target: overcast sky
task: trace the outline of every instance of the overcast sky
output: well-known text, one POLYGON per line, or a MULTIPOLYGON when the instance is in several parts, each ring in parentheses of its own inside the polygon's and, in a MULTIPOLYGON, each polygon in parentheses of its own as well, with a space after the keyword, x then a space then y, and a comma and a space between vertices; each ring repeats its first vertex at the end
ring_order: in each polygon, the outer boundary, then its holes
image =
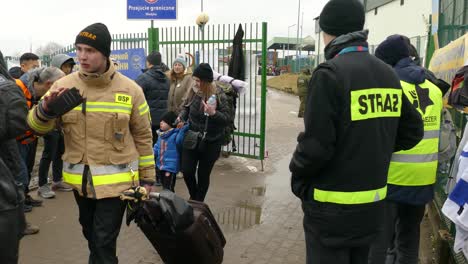
MULTIPOLYGON (((101 22, 107 25, 111 33, 145 33, 150 25, 150 20, 127 20, 126 15, 127 0, 32 0, 12 1, 2 0, 0 22, 1 28, 0 33, 0 50, 6 55, 12 55, 29 51, 31 42, 33 52, 40 46, 50 41, 56 42, 62 45, 68 45, 73 43, 77 33, 86 26, 95 22, 101 22)), ((204 10, 210 17, 209 24, 257 22, 268 22, 268 41, 274 36, 288 36, 288 26, 297 23, 298 5, 299 0, 204 0, 204 10)), ((178 19, 167 21, 155 20, 155 27, 187 26, 195 25, 195 20, 201 10, 201 0, 178 0, 178 19)), ((304 13, 303 28, 303 36, 314 35, 314 22, 313 18, 317 17, 327 0, 301 0, 301 9, 304 13)), ((295 37, 296 29, 291 28, 290 34, 295 37)))

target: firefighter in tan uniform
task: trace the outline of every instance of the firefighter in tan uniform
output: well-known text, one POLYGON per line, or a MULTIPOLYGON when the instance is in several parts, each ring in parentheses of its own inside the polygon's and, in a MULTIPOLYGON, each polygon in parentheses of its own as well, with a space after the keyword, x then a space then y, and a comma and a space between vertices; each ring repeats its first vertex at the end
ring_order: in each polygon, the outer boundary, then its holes
MULTIPOLYGON (((155 175, 149 109, 141 89, 136 83, 116 71, 109 58, 111 41, 110 33, 104 24, 96 23, 85 28, 77 35, 75 43, 80 70, 57 81, 48 93, 28 116, 28 125, 39 134, 44 134, 53 129, 57 117, 63 129, 65 145, 63 176, 65 182, 73 187, 75 198, 79 208, 79 220, 90 250, 89 263, 119 263, 116 254, 116 243, 126 205, 118 198, 121 192, 135 184, 150 185, 155 181, 155 175), (71 90, 75 91, 74 86, 84 100, 70 111, 58 115, 53 109, 53 104, 64 94, 71 90)), ((74 100, 65 100, 66 103, 74 100)))

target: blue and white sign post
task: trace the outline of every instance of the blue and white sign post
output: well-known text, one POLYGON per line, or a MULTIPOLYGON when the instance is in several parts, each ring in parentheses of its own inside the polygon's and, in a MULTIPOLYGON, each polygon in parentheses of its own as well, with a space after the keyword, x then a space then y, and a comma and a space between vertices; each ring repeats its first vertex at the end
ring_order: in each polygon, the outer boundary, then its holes
POLYGON ((147 19, 151 20, 160 19, 165 19, 169 20, 173 19, 177 19, 177 0, 127 0, 127 19, 147 19))

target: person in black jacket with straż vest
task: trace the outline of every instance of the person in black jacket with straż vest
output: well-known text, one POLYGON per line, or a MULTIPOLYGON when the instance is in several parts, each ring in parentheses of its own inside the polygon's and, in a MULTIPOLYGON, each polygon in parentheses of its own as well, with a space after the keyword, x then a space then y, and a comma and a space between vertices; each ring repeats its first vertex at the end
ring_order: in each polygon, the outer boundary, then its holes
POLYGON ((369 246, 383 225, 384 210, 382 201, 386 195, 387 174, 391 156, 394 151, 413 148, 423 137, 423 124, 420 115, 403 94, 398 78, 392 68, 368 53, 367 31, 363 31, 365 16, 364 6, 357 0, 330 0, 321 12, 319 23, 324 35, 326 62, 320 64, 314 72, 308 86, 308 93, 304 119, 305 131, 299 134, 298 143, 290 164, 292 175, 292 192, 302 200, 308 264, 327 263, 367 263, 369 246))
POLYGON ((27 130, 26 119, 28 111, 25 99, 21 91, 16 85, 7 72, 2 53, 0 51, 0 92, 2 96, 0 98, 0 242, 0 263, 5 264, 14 264, 18 262, 18 257, 19 241, 22 237, 25 226, 25 221, 23 209, 24 195, 22 191, 22 187, 18 186, 14 179, 14 175, 18 174, 20 169, 17 162, 20 158, 16 143, 15 137, 24 133, 27 130))
MULTIPOLYGON (((167 105, 170 87, 170 81, 161 68, 161 54, 158 52, 154 52, 147 56, 146 62, 147 70, 134 81, 142 88, 147 102, 150 109, 153 140, 153 145, 157 144, 158 136, 157 131, 159 129, 161 118, 167 111, 167 105)), ((160 185, 159 175, 157 175, 156 185, 160 185)))

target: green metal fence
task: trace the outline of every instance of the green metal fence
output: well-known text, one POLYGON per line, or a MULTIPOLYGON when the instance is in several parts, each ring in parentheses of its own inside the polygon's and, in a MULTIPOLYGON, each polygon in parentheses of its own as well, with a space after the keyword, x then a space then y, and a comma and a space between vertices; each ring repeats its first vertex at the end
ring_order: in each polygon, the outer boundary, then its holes
MULTIPOLYGON (((140 48, 145 49, 145 54, 148 54, 148 33, 128 33, 126 34, 112 34, 111 50, 133 49, 140 48)), ((75 45, 73 44, 65 47, 56 51, 49 55, 41 56, 41 64, 45 66, 50 66, 51 59, 58 54, 65 54, 75 52, 75 45)))
MULTIPOLYGON (((438 11, 439 9, 438 19, 431 18, 431 23, 439 23, 436 26, 437 30, 438 44, 441 49, 452 41, 464 35, 468 30, 468 0, 439 0, 432 3, 439 4, 438 11)), ((453 250, 453 240, 456 231, 453 223, 446 217, 442 214, 441 209, 447 198, 448 193, 446 186, 449 179, 449 168, 453 165, 453 161, 450 163, 439 167, 435 189, 435 196, 433 208, 437 211, 437 215, 439 222, 436 228, 447 231, 449 236, 446 240, 438 235, 440 234, 435 234, 440 245, 443 250, 438 250, 448 259, 441 259, 442 256, 436 256, 444 263, 468 264, 468 261, 462 253, 455 253, 453 250), (446 244, 450 248, 444 248, 446 244)), ((457 129, 457 134, 459 141, 464 133, 463 130, 467 121, 467 115, 461 112, 451 109, 452 117, 457 129)), ((434 41, 434 36, 429 33, 429 40, 427 43, 427 53, 426 66, 428 66, 436 45, 434 41)))
POLYGON ((288 72, 297 73, 298 73, 303 69, 308 67, 311 71, 315 66, 315 58, 312 56, 306 56, 308 57, 303 56, 298 59, 296 55, 292 55, 294 56, 289 56, 286 58, 278 58, 277 61, 277 67, 279 67, 282 69, 287 69, 288 72))
POLYGON ((440 47, 447 45, 451 41, 456 39, 464 35, 468 30, 468 0, 440 0, 439 12, 438 38, 440 47))
MULTIPOLYGON (((232 52, 232 43, 239 24, 222 24, 217 25, 207 25, 203 30, 195 26, 160 28, 149 28, 147 33, 113 34, 111 50, 145 48, 146 55, 152 51, 157 50, 163 54, 163 62, 171 68, 173 62, 178 55, 182 55, 186 57, 192 70, 200 62, 209 62, 214 70, 227 76, 230 56, 232 52)), ((245 33, 243 40, 244 46, 246 81, 249 85, 247 91, 238 97, 235 124, 237 128, 234 137, 237 147, 237 151, 231 154, 264 161, 265 154, 266 108, 266 67, 262 67, 261 73, 257 72, 259 65, 266 65, 267 59, 267 23, 241 23, 245 33)), ((56 51, 52 55, 41 56, 41 64, 49 67, 52 57, 58 54, 75 52, 75 45, 70 45, 56 51)), ((232 144, 224 150, 232 151, 232 144)), ((12 60, 19 59, 8 57, 12 60)))
MULTIPOLYGON (((170 68, 177 56, 182 55, 186 57, 192 69, 200 62, 209 62, 214 71, 227 75, 233 40, 239 25, 242 25, 244 32, 243 44, 244 50, 246 80, 249 84, 248 90, 238 97, 235 124, 238 130, 233 134, 238 150, 232 154, 261 160, 265 159, 266 101, 266 67, 262 67, 261 75, 257 72, 259 65, 266 65, 267 57, 267 23, 263 23, 224 24, 212 25, 206 25, 203 29, 195 26, 159 28, 149 29, 149 47, 162 53, 163 60, 170 68)), ((231 150, 233 146, 229 145, 226 150, 231 150)))

